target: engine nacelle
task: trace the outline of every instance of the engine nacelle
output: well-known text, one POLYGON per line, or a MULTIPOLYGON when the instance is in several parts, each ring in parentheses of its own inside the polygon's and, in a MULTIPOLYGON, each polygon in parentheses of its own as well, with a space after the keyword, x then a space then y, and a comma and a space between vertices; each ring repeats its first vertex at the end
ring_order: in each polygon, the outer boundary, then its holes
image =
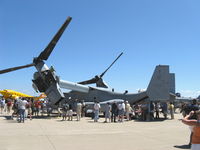
POLYGON ((36 72, 34 73, 34 77, 33 77, 34 79, 32 80, 34 85, 36 86, 39 92, 44 92, 47 96, 49 99, 51 103, 51 104, 56 105, 64 98, 64 95, 60 88, 58 84, 58 82, 56 78, 56 76, 54 72, 50 70, 46 70, 41 72, 36 72))

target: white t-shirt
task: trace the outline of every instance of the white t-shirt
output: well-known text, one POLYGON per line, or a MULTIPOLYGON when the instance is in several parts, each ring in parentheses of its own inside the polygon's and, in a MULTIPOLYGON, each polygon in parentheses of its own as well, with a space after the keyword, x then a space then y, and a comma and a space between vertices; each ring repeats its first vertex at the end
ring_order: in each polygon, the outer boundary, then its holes
POLYGON ((125 106, 125 108, 126 112, 130 112, 131 110, 130 104, 128 102, 125 106))
POLYGON ((81 103, 77 103, 77 107, 76 111, 79 112, 81 111, 82 105, 81 103))
POLYGON ((100 108, 100 104, 96 103, 94 105, 94 110, 99 110, 100 108))
POLYGON ((3 100, 0 100, 0 104, 3 108, 5 105, 5 99, 1 99, 3 100))
POLYGON ((126 104, 122 103, 122 109, 125 110, 125 105, 126 104))
POLYGON ((26 108, 26 104, 27 104, 29 103, 25 100, 18 100, 17 105, 18 103, 18 108, 21 109, 25 109, 26 108))
POLYGON ((125 110, 125 104, 123 103, 119 104, 118 105, 118 109, 121 110, 125 110))

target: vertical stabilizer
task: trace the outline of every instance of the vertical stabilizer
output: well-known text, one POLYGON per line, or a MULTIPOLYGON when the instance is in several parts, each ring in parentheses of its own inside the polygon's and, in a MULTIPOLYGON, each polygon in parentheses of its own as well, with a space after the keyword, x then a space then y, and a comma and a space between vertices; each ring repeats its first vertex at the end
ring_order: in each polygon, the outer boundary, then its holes
POLYGON ((149 97, 151 101, 158 101, 165 100, 169 100, 170 84, 171 83, 170 80, 169 66, 167 65, 157 65, 155 69, 152 77, 147 89, 147 94, 149 97))

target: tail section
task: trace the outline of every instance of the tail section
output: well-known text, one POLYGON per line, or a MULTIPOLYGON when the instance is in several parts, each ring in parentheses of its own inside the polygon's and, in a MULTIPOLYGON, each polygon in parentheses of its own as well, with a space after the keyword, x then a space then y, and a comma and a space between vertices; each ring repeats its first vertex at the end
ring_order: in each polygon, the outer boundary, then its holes
MULTIPOLYGON (((169 100, 170 98, 170 92, 172 84, 172 77, 169 72, 169 66, 167 65, 157 65, 155 69, 152 77, 147 89, 147 94, 151 101, 156 101, 169 100)), ((175 82, 175 77, 174 80, 175 82)))
POLYGON ((175 86, 175 74, 174 73, 170 73, 170 93, 175 94, 176 93, 175 86))

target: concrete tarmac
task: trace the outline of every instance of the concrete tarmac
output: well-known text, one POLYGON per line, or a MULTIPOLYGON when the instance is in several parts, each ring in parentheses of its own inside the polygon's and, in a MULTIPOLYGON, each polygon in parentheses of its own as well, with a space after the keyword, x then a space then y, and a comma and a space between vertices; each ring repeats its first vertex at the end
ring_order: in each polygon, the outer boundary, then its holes
POLYGON ((16 119, 14 120, 7 120, 4 116, 0 115, 0 150, 64 150, 68 149, 73 150, 138 150, 177 150, 186 149, 185 145, 188 144, 190 132, 189 128, 180 121, 182 117, 180 114, 175 114, 175 119, 173 120, 167 119, 169 120, 147 122, 133 121, 126 121, 123 123, 103 123, 104 119, 102 118, 95 124, 90 118, 82 118, 80 122, 78 121, 61 121, 61 118, 41 119, 26 120, 25 123, 17 123, 16 119))

